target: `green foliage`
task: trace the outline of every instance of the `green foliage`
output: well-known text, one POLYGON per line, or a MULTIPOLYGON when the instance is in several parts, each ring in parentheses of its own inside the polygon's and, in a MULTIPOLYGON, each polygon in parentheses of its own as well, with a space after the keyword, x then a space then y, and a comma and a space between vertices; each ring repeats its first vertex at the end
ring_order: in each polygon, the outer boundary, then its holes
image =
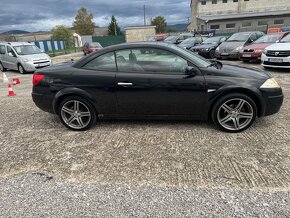
POLYGON ((111 21, 108 27, 108 34, 111 35, 116 35, 114 36, 118 35, 122 35, 120 28, 118 25, 118 24, 115 17, 113 16, 112 15, 111 21))
POLYGON ((60 25, 55 27, 54 27, 51 32, 52 32, 52 39, 55 40, 59 40, 64 41, 67 47, 72 47, 74 43, 73 40, 73 34, 71 30, 62 25, 60 25))
POLYGON ((152 20, 151 25, 156 26, 156 32, 158 33, 162 33, 166 32, 166 25, 167 27, 166 19, 162 16, 158 16, 156 17, 152 20))
POLYGON ((78 12, 73 23, 74 31, 80 35, 93 35, 95 30, 95 24, 93 21, 93 15, 91 12, 89 15, 86 9, 87 8, 81 7, 78 11, 78 12))
POLYGON ((169 33, 176 33, 177 31, 177 29, 175 28, 167 28, 166 32, 167 31, 169 33))

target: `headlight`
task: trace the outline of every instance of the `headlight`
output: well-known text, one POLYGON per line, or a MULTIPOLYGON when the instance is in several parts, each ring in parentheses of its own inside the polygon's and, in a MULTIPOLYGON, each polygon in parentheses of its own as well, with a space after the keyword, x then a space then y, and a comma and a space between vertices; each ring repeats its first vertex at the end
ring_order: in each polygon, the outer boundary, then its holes
POLYGON ((242 50, 243 46, 240 46, 235 49, 235 50, 239 51, 242 50))
POLYGON ((264 49, 263 54, 265 54, 266 55, 268 51, 269 50, 264 49))
POLYGON ((257 53, 261 53, 265 51, 262 49, 258 49, 254 51, 257 53))
POLYGON ((266 80, 260 88, 268 89, 271 88, 280 88, 280 86, 277 81, 273 78, 269 78, 271 79, 266 80))
POLYGON ((205 48, 201 50, 205 51, 208 51, 210 49, 207 48, 205 48))
POLYGON ((220 49, 220 47, 218 47, 217 46, 216 51, 219 51, 220 49))

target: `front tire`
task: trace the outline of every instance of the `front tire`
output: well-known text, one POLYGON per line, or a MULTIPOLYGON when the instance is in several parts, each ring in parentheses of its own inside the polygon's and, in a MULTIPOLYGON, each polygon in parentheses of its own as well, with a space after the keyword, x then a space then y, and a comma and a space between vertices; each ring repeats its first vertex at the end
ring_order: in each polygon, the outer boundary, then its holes
POLYGON ((209 51, 209 55, 210 59, 214 59, 215 57, 215 50, 213 49, 209 51))
POLYGON ((25 74, 26 72, 24 68, 20 63, 18 66, 18 70, 21 74, 25 74))
POLYGON ((229 94, 222 97, 217 101, 213 107, 211 116, 214 123, 222 130, 228 132, 234 133, 243 131, 247 129, 252 125, 256 118, 257 114, 257 107, 255 103, 251 98, 246 95, 238 93, 232 93, 234 94, 229 94))
POLYGON ((6 69, 0 61, 0 71, 3 72, 7 71, 7 67, 6 69))
POLYGON ((59 107, 58 114, 62 123, 68 128, 75 131, 82 131, 86 130, 90 128, 95 124, 97 115, 95 110, 91 103, 85 99, 77 96, 71 96, 66 98, 60 103, 59 107))

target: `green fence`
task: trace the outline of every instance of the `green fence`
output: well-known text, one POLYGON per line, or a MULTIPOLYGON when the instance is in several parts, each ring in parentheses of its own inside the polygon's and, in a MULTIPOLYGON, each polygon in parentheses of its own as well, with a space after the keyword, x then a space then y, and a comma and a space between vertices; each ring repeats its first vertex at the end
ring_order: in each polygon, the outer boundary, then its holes
POLYGON ((121 36, 102 36, 104 37, 96 36, 92 37, 93 42, 98 42, 104 47, 106 47, 112 45, 123 43, 125 42, 125 36, 123 35, 119 35, 121 36))

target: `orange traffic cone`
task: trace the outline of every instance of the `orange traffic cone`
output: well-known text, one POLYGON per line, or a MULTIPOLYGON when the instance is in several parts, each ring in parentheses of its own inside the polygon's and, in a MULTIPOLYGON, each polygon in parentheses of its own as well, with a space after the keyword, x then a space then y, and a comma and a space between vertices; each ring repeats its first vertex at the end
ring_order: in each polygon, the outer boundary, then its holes
POLYGON ((13 85, 21 84, 20 83, 20 79, 18 78, 14 78, 12 79, 13 81, 13 85))
POLYGON ((13 91, 12 86, 11 84, 8 84, 8 94, 9 98, 11 96, 16 96, 16 93, 13 91))
POLYGON ((3 73, 3 77, 2 80, 3 78, 3 83, 8 83, 9 81, 9 80, 5 73, 3 73))

